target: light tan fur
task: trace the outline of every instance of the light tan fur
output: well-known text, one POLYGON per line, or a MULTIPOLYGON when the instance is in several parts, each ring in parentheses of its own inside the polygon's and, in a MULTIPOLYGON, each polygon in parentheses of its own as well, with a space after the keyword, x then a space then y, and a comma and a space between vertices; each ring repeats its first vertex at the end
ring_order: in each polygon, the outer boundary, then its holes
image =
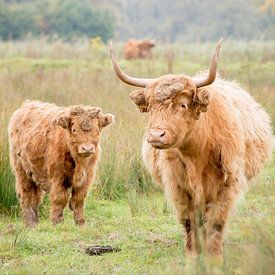
POLYGON ((10 156, 11 165, 16 177, 16 191, 19 199, 24 221, 29 226, 35 226, 38 222, 38 207, 42 200, 44 192, 50 192, 51 208, 51 220, 55 224, 63 221, 63 211, 69 199, 69 208, 73 211, 76 224, 80 225, 84 224, 84 217, 83 212, 84 200, 87 194, 89 186, 92 182, 95 176, 96 165, 100 156, 100 132, 102 128, 113 121, 113 116, 109 114, 104 115, 99 108, 95 107, 83 106, 59 107, 53 104, 37 102, 25 102, 19 109, 15 111, 10 120, 9 127, 9 134, 10 156))
POLYGON ((201 215, 204 235, 204 246, 208 255, 218 257, 222 256, 222 242, 224 230, 229 214, 238 196, 249 187, 249 181, 258 174, 265 163, 270 159, 274 140, 269 117, 247 92, 238 85, 218 78, 212 85, 197 89, 192 79, 183 75, 165 75, 146 87, 146 89, 133 92, 130 96, 141 112, 148 112, 148 130, 143 141, 142 154, 145 165, 156 180, 163 188, 167 196, 173 202, 180 223, 184 225, 186 238, 185 249, 187 254, 196 255, 201 250, 198 234, 198 223, 196 217, 201 215), (147 140, 151 129, 165 131, 161 144, 156 143, 152 146, 147 140))

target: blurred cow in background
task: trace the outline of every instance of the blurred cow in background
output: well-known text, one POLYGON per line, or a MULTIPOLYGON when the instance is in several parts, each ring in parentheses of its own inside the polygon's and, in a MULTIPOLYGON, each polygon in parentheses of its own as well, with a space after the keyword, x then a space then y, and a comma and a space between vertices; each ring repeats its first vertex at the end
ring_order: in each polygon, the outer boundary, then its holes
POLYGON ((139 40, 131 39, 127 41, 124 47, 124 51, 123 51, 125 60, 126 59, 146 58, 152 58, 152 48, 155 47, 155 42, 151 40, 139 40))

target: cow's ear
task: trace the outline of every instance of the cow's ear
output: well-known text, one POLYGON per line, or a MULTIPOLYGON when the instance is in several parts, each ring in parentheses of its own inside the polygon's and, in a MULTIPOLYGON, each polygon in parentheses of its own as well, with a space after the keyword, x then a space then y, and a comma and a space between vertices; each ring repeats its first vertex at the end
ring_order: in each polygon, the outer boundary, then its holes
POLYGON ((115 119, 113 114, 103 114, 105 115, 101 115, 100 120, 100 124, 102 128, 114 122, 115 119))
POLYGON ((145 92, 144 90, 136 90, 138 91, 133 91, 130 95, 131 100, 136 104, 140 111, 141 112, 148 112, 148 108, 149 104, 148 105, 148 100, 146 99, 145 92))
POLYGON ((70 117, 66 116, 61 116, 59 117, 53 121, 53 125, 55 126, 59 125, 58 126, 64 127, 62 128, 67 129, 70 127, 71 124, 71 121, 70 117))
POLYGON ((210 94, 206 87, 202 87, 204 88, 198 88, 195 93, 194 96, 193 100, 193 104, 195 108, 195 118, 198 119, 199 119, 200 113, 203 112, 207 112, 207 108, 209 103, 210 103, 210 94))

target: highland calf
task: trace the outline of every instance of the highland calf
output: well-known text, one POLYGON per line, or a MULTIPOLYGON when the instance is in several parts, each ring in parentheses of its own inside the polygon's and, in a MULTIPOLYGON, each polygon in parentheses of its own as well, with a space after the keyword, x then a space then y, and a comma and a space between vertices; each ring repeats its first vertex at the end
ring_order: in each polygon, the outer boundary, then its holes
POLYGON ((51 210, 51 219, 54 225, 63 221, 63 210, 66 206, 69 199, 69 207, 73 211, 75 223, 82 226, 85 222, 83 213, 84 201, 87 194, 89 186, 95 177, 95 170, 97 162, 100 156, 100 133, 102 128, 113 122, 114 117, 110 114, 102 114, 101 109, 96 107, 82 106, 74 106, 66 108, 58 107, 52 104, 37 102, 25 102, 12 116, 9 125, 9 135, 10 155, 11 165, 16 177, 16 191, 20 202, 23 218, 27 226, 35 226, 38 222, 38 207, 43 198, 44 192, 50 192, 51 210))
POLYGON ((124 51, 123 51, 125 60, 126 59, 130 59, 145 58, 152 58, 152 48, 155 47, 155 42, 151 40, 139 40, 131 39, 127 41, 124 47, 124 51))
POLYGON ((185 229, 185 250, 186 254, 196 255, 201 249, 198 233, 198 225, 203 226, 204 245, 207 255, 221 258, 223 233, 231 210, 238 195, 249 187, 249 183, 258 173, 271 156, 274 139, 272 133, 269 117, 250 95, 237 84, 225 81, 219 78, 215 82, 216 74, 217 60, 221 44, 219 42, 208 73, 196 76, 192 78, 185 75, 165 75, 156 79, 144 79, 132 77, 123 72, 117 63, 111 46, 110 52, 115 72, 119 78, 127 84, 144 88, 131 93, 130 97, 141 112, 148 112, 148 129, 144 137, 142 151, 144 163, 157 182, 161 184, 166 194, 172 201, 175 207, 179 221, 185 229))

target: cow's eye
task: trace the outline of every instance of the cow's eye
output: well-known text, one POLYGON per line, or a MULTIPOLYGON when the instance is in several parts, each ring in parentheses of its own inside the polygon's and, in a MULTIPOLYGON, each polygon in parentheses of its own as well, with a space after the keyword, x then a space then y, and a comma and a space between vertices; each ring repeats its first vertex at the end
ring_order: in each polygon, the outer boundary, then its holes
POLYGON ((188 109, 188 108, 187 104, 182 104, 181 107, 186 110, 188 109))
POLYGON ((72 132, 75 133, 76 131, 75 127, 74 129, 73 127, 72 132))

